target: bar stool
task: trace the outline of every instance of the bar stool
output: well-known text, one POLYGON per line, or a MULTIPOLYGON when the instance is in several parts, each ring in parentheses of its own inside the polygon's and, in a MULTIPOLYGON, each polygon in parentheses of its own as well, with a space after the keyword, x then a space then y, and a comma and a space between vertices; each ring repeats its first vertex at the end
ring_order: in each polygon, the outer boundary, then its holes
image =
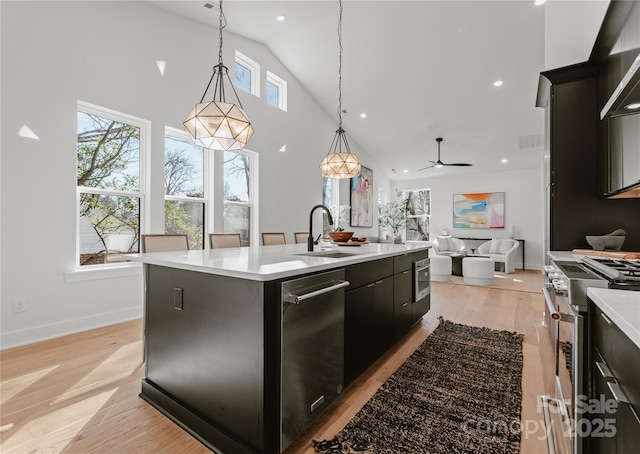
POLYGON ((241 247, 241 238, 239 233, 221 234, 214 233, 209 235, 210 243, 210 248, 230 248, 241 247))

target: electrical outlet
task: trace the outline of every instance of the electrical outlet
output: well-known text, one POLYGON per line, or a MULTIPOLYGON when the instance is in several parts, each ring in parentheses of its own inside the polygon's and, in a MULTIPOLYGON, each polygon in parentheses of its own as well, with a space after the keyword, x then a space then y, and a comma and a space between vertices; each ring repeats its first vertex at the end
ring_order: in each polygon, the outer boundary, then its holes
POLYGON ((26 312, 27 310, 26 302, 24 298, 15 298, 14 303, 14 313, 17 313, 26 312))
POLYGON ((181 288, 174 288, 174 309, 179 310, 183 310, 183 289, 181 288))

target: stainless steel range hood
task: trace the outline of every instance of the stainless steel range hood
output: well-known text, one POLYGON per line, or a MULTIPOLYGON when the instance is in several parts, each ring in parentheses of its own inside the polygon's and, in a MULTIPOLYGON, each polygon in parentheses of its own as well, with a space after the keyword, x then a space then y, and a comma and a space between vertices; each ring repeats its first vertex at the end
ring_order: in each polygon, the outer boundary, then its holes
POLYGON ((640 198, 640 180, 639 182, 610 193, 605 194, 605 197, 609 199, 635 198, 640 198))
POLYGON ((636 109, 629 109, 629 106, 640 104, 640 54, 639 52, 631 66, 618 85, 604 106, 600 113, 600 118, 602 119, 631 114, 638 114, 640 111, 636 109))

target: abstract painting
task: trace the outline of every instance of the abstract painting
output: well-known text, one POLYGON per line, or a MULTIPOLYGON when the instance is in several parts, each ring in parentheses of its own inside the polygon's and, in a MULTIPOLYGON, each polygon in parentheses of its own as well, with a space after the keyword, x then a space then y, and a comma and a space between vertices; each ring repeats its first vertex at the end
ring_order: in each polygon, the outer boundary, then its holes
POLYGON ((490 193, 453 194, 453 228, 504 228, 504 204, 505 192, 494 192, 490 193))
POLYGON ((350 225, 354 227, 373 227, 373 170, 362 166, 359 175, 351 179, 351 190, 350 194, 351 216, 350 225))

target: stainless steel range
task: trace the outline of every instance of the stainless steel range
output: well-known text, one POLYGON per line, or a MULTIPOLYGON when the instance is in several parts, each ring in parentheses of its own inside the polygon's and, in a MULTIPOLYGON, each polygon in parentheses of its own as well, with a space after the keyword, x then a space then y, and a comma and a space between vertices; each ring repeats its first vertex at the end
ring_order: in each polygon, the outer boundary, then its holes
POLYGON ((589 269, 600 275, 609 281, 608 288, 612 288, 634 290, 640 290, 640 259, 625 259, 598 257, 584 257, 581 262, 589 269))
POLYGON ((544 292, 546 303, 546 308, 543 323, 546 325, 555 354, 552 360, 555 364, 548 364, 548 370, 553 370, 555 375, 547 388, 549 395, 543 397, 543 405, 547 426, 549 453, 563 453, 584 454, 587 444, 581 437, 575 437, 575 424, 584 416, 577 413, 576 403, 579 397, 589 395, 589 377, 587 351, 587 334, 589 311, 589 303, 587 297, 587 287, 624 289, 640 291, 640 260, 616 259, 596 257, 585 257, 576 261, 553 261, 553 265, 544 268, 545 280, 544 292))

